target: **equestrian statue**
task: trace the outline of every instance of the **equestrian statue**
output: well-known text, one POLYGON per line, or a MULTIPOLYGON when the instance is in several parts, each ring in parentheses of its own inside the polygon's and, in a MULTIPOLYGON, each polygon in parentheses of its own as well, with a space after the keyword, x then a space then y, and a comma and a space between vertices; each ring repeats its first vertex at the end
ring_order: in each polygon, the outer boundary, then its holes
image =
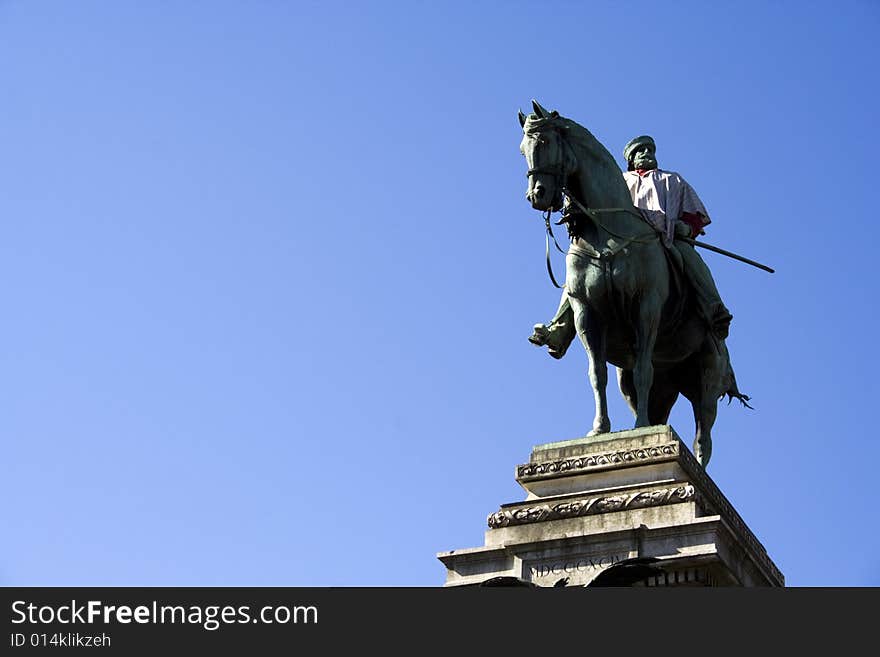
POLYGON ((725 396, 749 407, 749 397, 739 391, 726 344, 732 315, 721 299, 709 269, 693 246, 703 246, 773 272, 768 267, 695 240, 712 220, 693 188, 677 173, 657 168, 655 140, 645 134, 632 140, 623 149, 628 171, 622 172, 610 152, 583 126, 533 101, 533 114, 518 113, 524 136, 520 148, 527 162, 527 198, 532 207, 543 212, 549 241, 551 213, 559 211, 569 234, 565 282, 557 313, 548 324, 536 324, 529 342, 546 347, 553 358, 561 358, 577 335, 589 356, 589 376, 595 398, 595 416, 589 436, 611 431, 607 405, 607 363, 616 365, 620 390, 635 415, 635 428, 666 423, 679 394, 691 402, 695 419, 694 455, 705 468, 712 451, 711 433, 719 400, 725 396))

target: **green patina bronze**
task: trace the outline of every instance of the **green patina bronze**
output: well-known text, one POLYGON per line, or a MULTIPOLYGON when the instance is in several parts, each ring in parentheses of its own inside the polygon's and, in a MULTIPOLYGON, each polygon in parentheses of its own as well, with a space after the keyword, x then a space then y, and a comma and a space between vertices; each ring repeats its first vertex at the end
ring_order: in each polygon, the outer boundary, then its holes
POLYGON ((623 155, 625 160, 628 164, 628 170, 641 169, 651 169, 657 167, 656 152, 656 145, 652 137, 644 135, 635 138, 629 142, 624 148, 623 155))
MULTIPOLYGON (((635 427, 664 424, 680 394, 692 403, 695 420, 694 453, 704 467, 709 463, 718 400, 725 396, 738 399, 747 406, 748 397, 739 391, 725 341, 730 318, 720 299, 707 267, 694 251, 691 240, 686 244, 677 238, 691 235, 691 229, 677 221, 674 243, 665 245, 659 234, 641 218, 613 156, 586 128, 533 102, 533 114, 518 114, 524 135, 520 148, 528 164, 527 198, 534 208, 545 212, 561 210, 572 240, 566 258, 566 282, 557 313, 548 325, 537 324, 529 341, 547 348, 554 358, 561 358, 577 334, 588 355, 590 381, 594 392, 595 414, 590 435, 608 432, 611 427, 607 405, 607 362, 617 366, 619 388, 636 416, 635 427)), ((630 170, 656 168, 656 144, 645 134, 628 143, 624 151, 630 170)))

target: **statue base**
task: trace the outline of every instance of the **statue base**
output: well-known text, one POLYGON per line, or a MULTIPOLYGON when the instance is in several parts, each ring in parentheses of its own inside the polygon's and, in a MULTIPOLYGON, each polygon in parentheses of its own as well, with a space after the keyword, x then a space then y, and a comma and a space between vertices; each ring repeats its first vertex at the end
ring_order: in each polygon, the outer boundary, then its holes
POLYGON ((534 446, 528 463, 516 467, 516 480, 528 494, 524 501, 504 504, 489 517, 484 546, 438 553, 437 558, 448 568, 445 586, 510 585, 535 586, 784 586, 784 578, 753 533, 670 426, 662 425, 534 446))

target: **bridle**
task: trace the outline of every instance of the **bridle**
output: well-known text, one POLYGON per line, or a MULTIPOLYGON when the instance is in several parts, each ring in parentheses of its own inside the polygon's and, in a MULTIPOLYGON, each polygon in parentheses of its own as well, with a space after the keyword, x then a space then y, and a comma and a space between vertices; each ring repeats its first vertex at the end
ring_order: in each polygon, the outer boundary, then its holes
POLYGON ((534 174, 540 174, 551 175, 555 178, 562 178, 564 184, 567 173, 563 162, 558 162, 556 164, 532 168, 527 171, 526 176, 528 177, 534 174))
MULTIPOLYGON (((566 186, 568 173, 565 166, 566 156, 565 150, 570 147, 557 130, 553 128, 553 132, 556 136, 562 156, 558 162, 550 165, 536 166, 528 169, 526 173, 527 178, 537 174, 553 176, 556 188, 564 195, 568 195, 566 186)), ((545 240, 545 257, 548 274, 554 287, 558 289, 564 288, 557 281, 553 272, 550 256, 550 241, 552 240, 557 250, 564 255, 568 254, 560 246, 553 233, 550 219, 553 211, 551 206, 543 213, 546 233, 545 240)), ((561 219, 556 225, 562 224, 561 219)), ((539 140, 536 134, 534 139, 539 140)))
MULTIPOLYGON (((564 190, 566 186, 568 173, 565 165, 566 161, 566 154, 571 155, 571 147, 556 128, 551 128, 550 131, 556 136, 562 156, 559 161, 552 164, 532 167, 526 173, 526 177, 528 178, 536 174, 553 176, 557 189, 564 190)), ((540 141, 536 134, 533 139, 540 141)))

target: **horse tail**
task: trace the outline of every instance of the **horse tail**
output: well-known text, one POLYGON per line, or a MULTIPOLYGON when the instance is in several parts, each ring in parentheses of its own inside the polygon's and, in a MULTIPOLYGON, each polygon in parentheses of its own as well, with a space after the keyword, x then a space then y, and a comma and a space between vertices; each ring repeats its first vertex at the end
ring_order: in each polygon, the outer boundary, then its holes
POLYGON ((751 399, 751 397, 739 391, 734 371, 730 362, 730 357, 725 344, 720 340, 723 349, 724 355, 726 359, 728 374, 728 388, 720 395, 719 399, 723 399, 726 395, 728 398, 728 406, 734 398, 738 399, 741 404, 745 407, 754 410, 753 406, 748 403, 751 399))
POLYGON ((754 407, 748 403, 751 398, 747 395, 741 393, 737 390, 729 390, 721 395, 721 399, 728 395, 728 406, 734 398, 737 398, 744 407, 754 410, 754 407))

